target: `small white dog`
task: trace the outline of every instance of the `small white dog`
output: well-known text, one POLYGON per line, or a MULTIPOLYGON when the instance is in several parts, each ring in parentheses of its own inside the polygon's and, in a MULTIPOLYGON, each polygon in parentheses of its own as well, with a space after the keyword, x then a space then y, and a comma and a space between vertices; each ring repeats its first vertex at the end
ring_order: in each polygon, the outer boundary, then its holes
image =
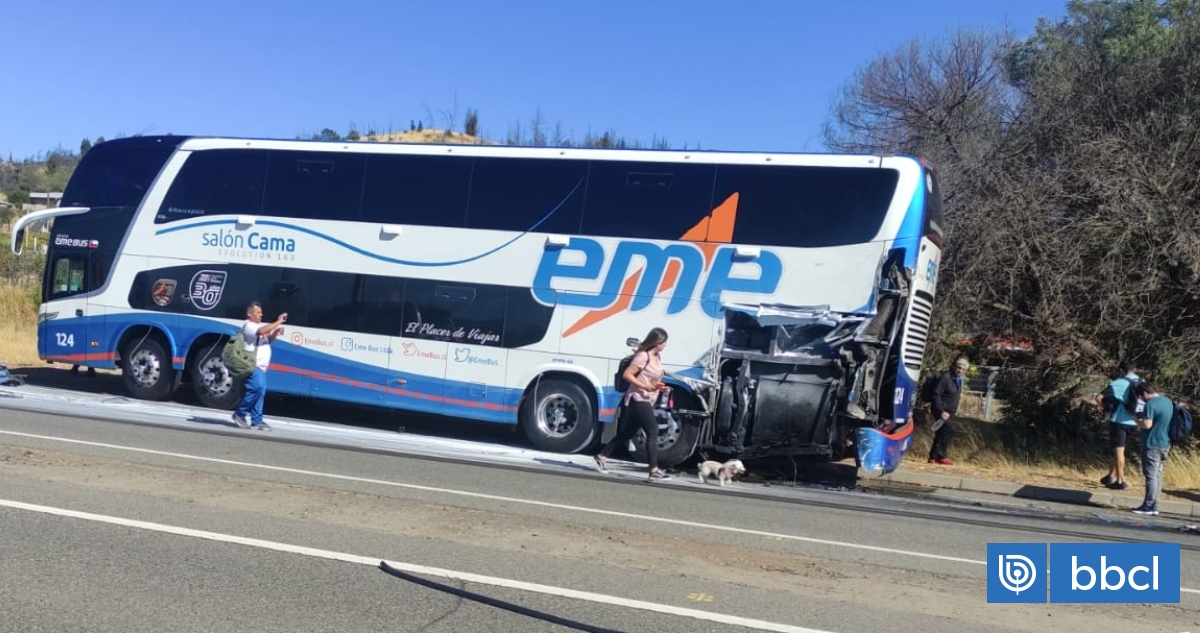
POLYGON ((738 475, 744 474, 746 471, 742 462, 736 458, 723 463, 711 460, 702 462, 699 466, 699 477, 701 484, 706 483, 708 477, 712 476, 717 478, 721 486, 725 486, 726 481, 731 481, 738 475))

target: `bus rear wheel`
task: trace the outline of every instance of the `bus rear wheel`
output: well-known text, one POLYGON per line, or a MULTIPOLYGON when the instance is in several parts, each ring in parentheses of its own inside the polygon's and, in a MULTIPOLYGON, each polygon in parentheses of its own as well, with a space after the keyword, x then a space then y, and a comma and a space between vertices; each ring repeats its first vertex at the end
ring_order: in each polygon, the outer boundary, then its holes
POLYGON ((171 395, 175 385, 175 371, 172 364, 172 358, 166 352, 163 345, 153 336, 147 336, 138 341, 131 342, 122 357, 122 371, 124 382, 131 395, 138 399, 164 401, 171 395))
POLYGON ((538 381, 522 403, 519 412, 520 422, 527 438, 539 450, 560 453, 576 453, 588 446, 596 432, 596 416, 592 402, 582 387, 572 381, 552 378, 538 381))
POLYGON ((221 410, 234 410, 244 394, 244 381, 234 378, 226 367, 221 357, 223 345, 214 344, 196 354, 190 366, 191 378, 197 397, 205 407, 221 410))

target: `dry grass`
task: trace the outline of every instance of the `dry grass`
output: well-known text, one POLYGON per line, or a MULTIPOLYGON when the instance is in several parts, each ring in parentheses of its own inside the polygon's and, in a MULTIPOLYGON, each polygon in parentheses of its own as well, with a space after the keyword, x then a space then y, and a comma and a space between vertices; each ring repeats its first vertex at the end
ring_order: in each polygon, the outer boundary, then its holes
POLYGON ((439 144, 443 143, 460 144, 482 144, 495 145, 496 143, 472 136, 447 130, 426 129, 418 131, 407 131, 389 134, 378 134, 371 136, 364 136, 361 140, 376 142, 411 143, 420 143, 439 144))
MULTIPOLYGON (((968 417, 958 419, 950 451, 954 466, 931 465, 926 462, 933 435, 928 426, 918 417, 918 424, 903 468, 958 476, 1007 481, 1046 487, 1101 491, 1106 489, 1098 482, 1108 471, 1109 452, 1099 451, 1094 458, 1082 459, 1067 448, 1045 447, 1034 457, 1018 456, 1017 452, 1008 448, 1002 425, 968 417)), ((1173 448, 1169 456, 1164 473, 1164 496, 1194 500, 1200 499, 1200 454, 1173 448)), ((1126 480, 1130 487, 1126 494, 1139 495, 1144 492, 1144 481, 1138 456, 1138 445, 1135 440, 1126 451, 1126 480)))
POLYGON ((18 285, 0 281, 0 360, 10 367, 17 367, 41 365, 37 352, 37 288, 29 285, 18 285))

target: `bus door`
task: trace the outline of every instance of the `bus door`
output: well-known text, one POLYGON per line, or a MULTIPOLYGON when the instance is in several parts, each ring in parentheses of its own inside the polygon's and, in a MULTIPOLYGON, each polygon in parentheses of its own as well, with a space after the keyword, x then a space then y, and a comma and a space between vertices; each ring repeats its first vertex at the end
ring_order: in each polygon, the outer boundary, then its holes
POLYGON ((49 360, 89 366, 111 367, 113 356, 103 353, 104 326, 104 308, 93 301, 89 301, 90 294, 101 287, 106 279, 111 263, 111 255, 86 248, 53 247, 49 250, 44 299, 39 317, 39 355, 49 360))

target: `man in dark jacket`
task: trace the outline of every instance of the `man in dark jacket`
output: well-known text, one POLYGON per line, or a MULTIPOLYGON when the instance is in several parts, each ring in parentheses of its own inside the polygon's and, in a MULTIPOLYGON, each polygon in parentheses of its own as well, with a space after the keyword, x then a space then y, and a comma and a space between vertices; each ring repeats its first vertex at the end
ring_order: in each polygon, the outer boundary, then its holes
POLYGON ((929 462, 948 466, 953 463, 948 456, 950 443, 954 433, 951 418, 956 415, 960 400, 963 378, 970 365, 966 358, 959 358, 951 369, 940 377, 933 391, 930 404, 933 418, 932 429, 935 433, 929 456, 929 462))

